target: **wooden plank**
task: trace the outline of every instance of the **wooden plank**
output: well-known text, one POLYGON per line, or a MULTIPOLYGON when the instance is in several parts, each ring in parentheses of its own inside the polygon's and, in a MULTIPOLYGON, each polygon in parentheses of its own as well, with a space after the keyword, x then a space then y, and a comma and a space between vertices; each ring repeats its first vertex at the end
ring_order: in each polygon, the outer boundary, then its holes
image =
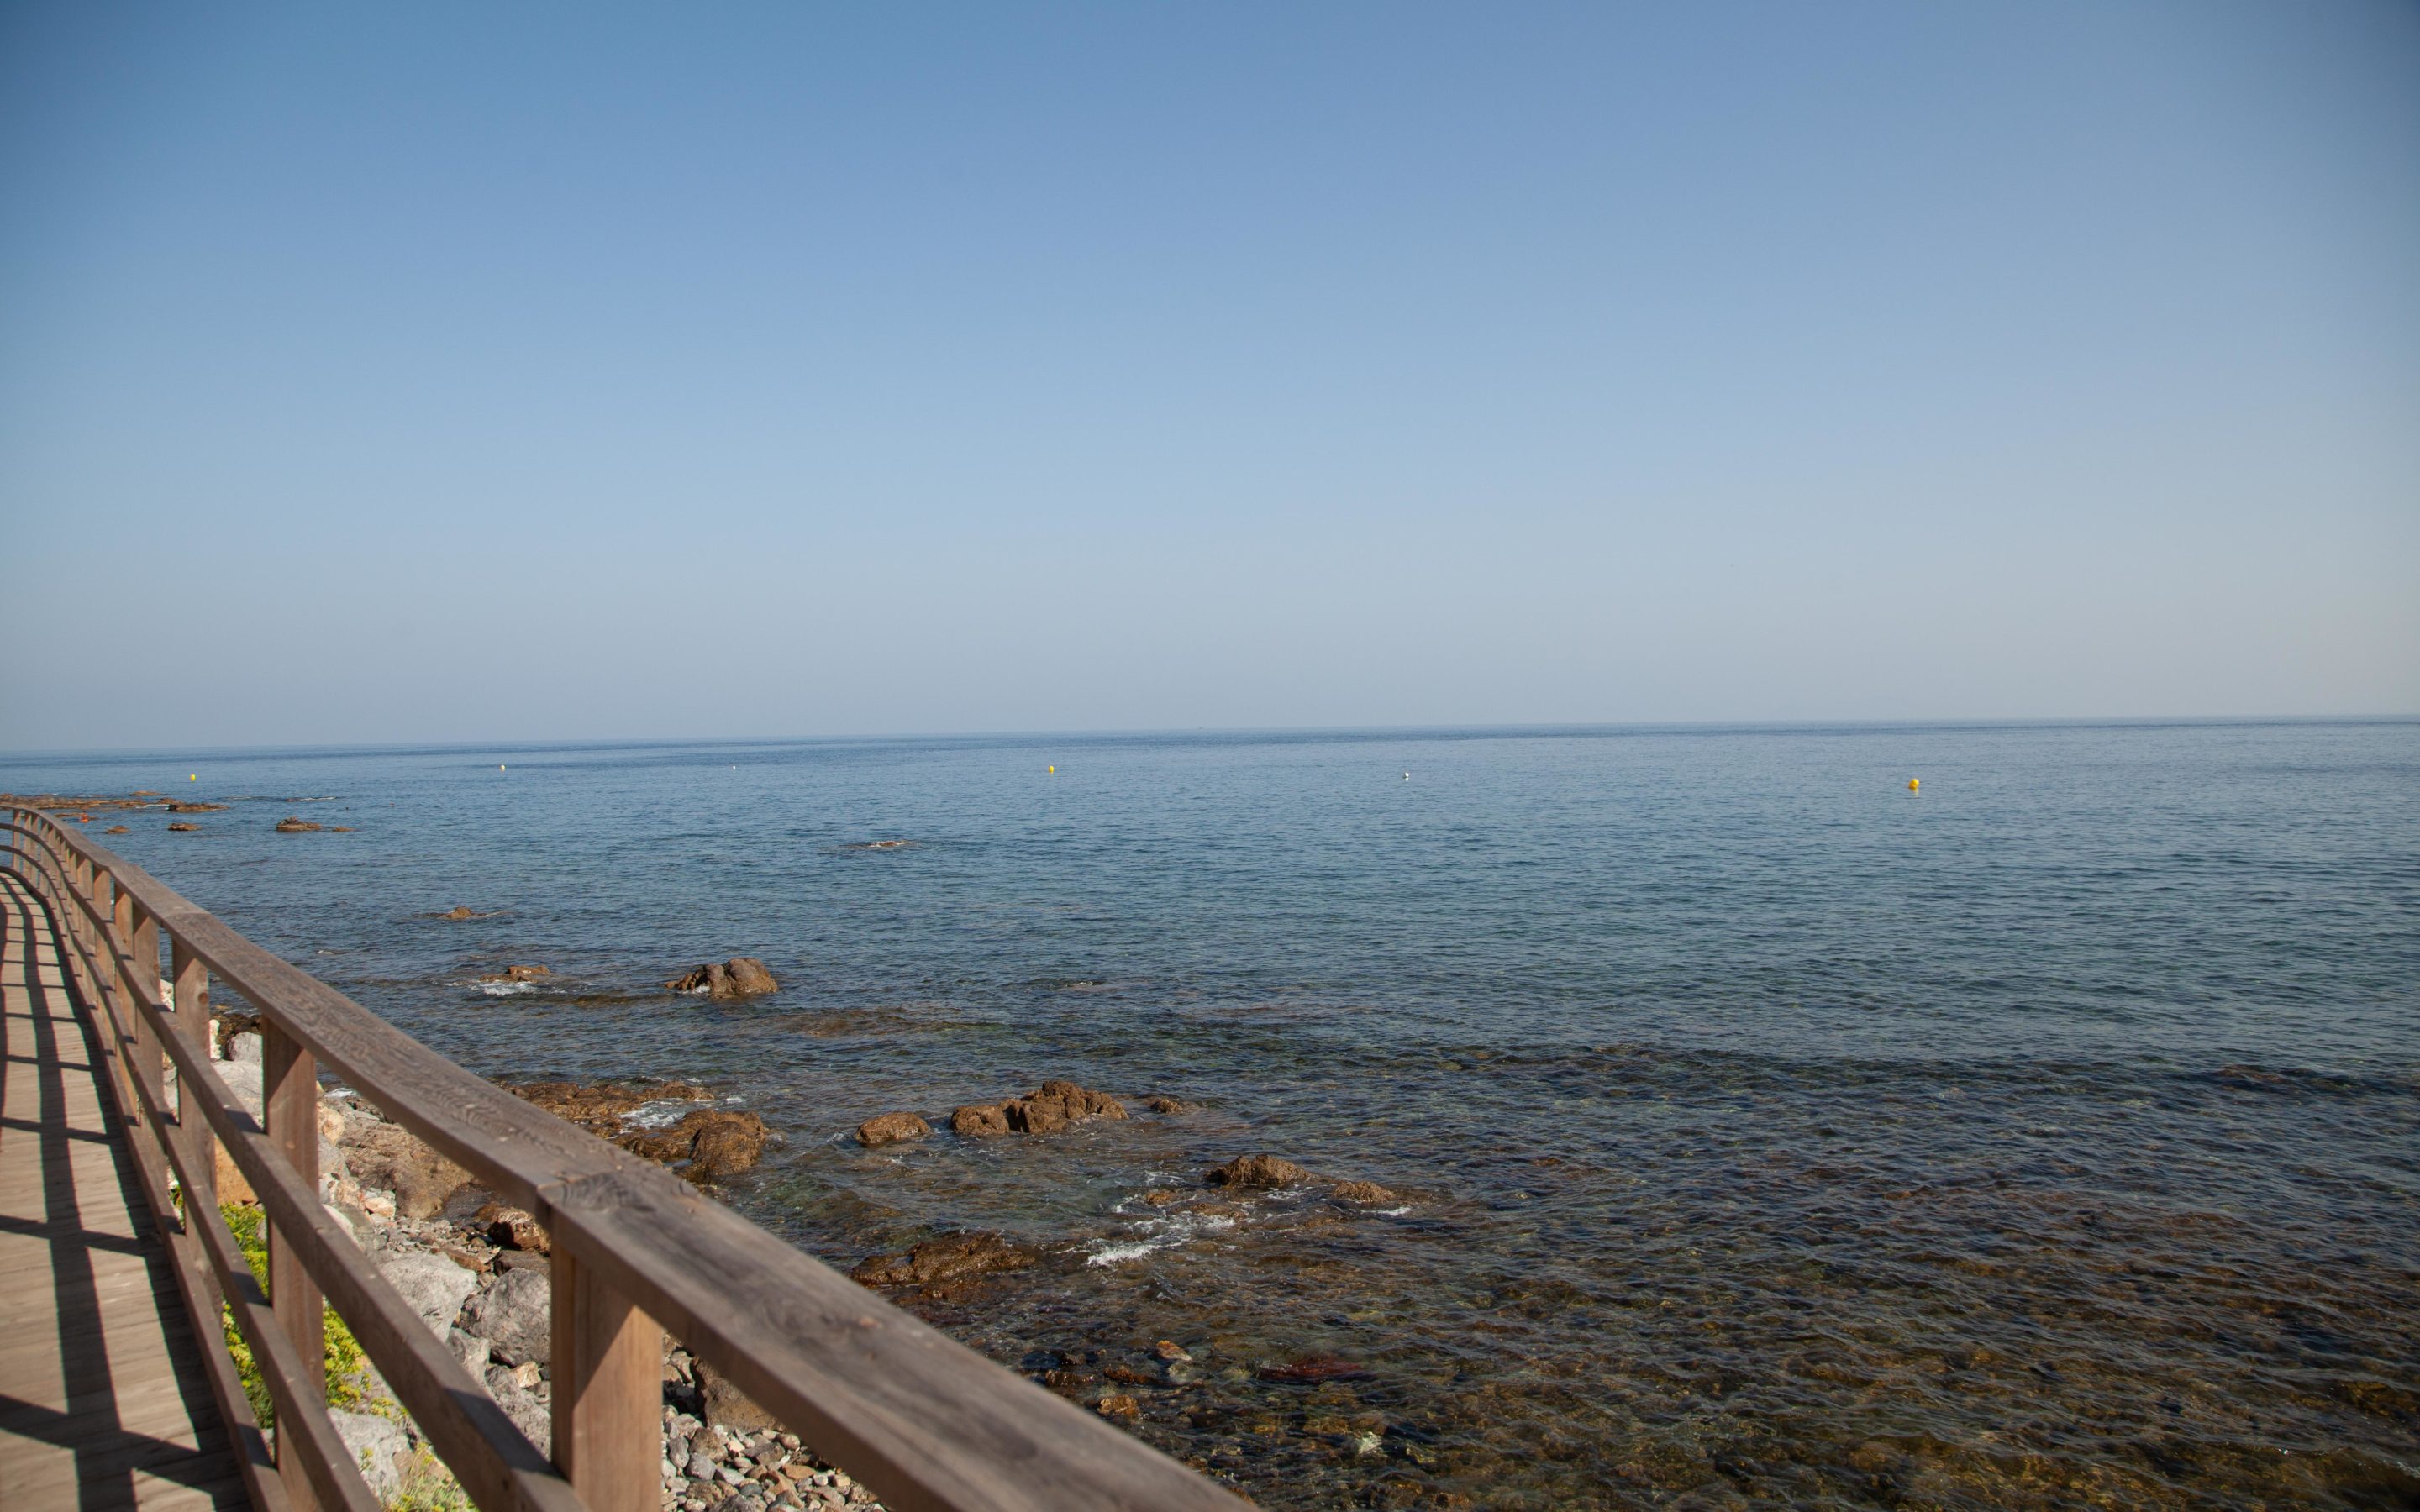
POLYGON ((659 1512, 659 1486, 662 1333, 646 1315, 567 1248, 559 1244, 552 1253, 551 1300, 551 1418, 554 1461, 594 1512, 659 1512))
MULTIPOLYGON (((245 1500, 240 1467, 210 1415, 195 1418, 185 1383, 209 1369, 217 1333, 194 1334, 172 1227, 164 1267, 145 1245, 118 1242, 137 1232, 140 1206, 128 1188, 111 1131, 126 1115, 101 1091, 110 1057, 85 1055, 88 1038, 107 1033, 85 999, 79 1016, 70 978, 80 968, 45 891, 22 875, 6 884, 8 954, 0 993, 7 999, 12 1058, 6 1071, 9 1109, 39 1125, 0 1140, 0 1182, 11 1218, 40 1215, 39 1224, 0 1236, 0 1306, 13 1405, 0 1417, 39 1436, 0 1429, 0 1482, 12 1504, 85 1504, 114 1484, 149 1506, 232 1506, 245 1500)), ((241 1396, 230 1365, 224 1380, 241 1396)))

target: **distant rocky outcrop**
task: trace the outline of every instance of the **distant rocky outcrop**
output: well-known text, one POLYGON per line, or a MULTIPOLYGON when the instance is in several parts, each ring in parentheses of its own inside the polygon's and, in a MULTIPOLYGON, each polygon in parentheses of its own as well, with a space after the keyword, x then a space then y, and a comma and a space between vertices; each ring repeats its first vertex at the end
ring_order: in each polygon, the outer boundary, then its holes
POLYGON ((1000 1103, 964 1105, 953 1111, 952 1131, 966 1136, 991 1136, 1013 1133, 1035 1134, 1056 1132, 1076 1123, 1099 1119, 1122 1120, 1129 1117, 1124 1104, 1115 1097, 1063 1080, 1046 1081, 1035 1093, 1000 1103))
POLYGON ((279 833, 294 833, 316 832, 321 829, 320 825, 290 815, 278 821, 274 826, 275 831, 279 833))
POLYGON ((912 1113, 892 1112, 862 1121, 856 1132, 857 1142, 867 1148, 876 1148, 897 1142, 924 1138, 931 1134, 930 1127, 923 1119, 912 1113))
POLYGON ((752 957, 736 957, 720 964, 702 964, 663 984, 673 992, 700 993, 717 1000, 737 999, 777 992, 779 984, 760 959, 752 957))
POLYGON ((480 917, 466 905, 458 905, 437 917, 449 921, 466 921, 480 917))
POLYGON ((503 972, 480 976, 481 982, 527 984, 544 980, 552 975, 550 968, 541 964, 508 964, 503 972))
POLYGON ((1205 1178, 1207 1184, 1266 1188, 1282 1188, 1311 1181, 1311 1173, 1294 1163, 1266 1154, 1257 1153, 1238 1157, 1209 1171, 1205 1178))

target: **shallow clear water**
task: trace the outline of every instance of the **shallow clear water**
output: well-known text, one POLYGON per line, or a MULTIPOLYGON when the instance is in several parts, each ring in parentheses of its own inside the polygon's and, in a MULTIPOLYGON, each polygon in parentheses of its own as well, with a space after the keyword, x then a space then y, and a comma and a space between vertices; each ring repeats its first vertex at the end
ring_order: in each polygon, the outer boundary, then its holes
POLYGON ((952 1228, 995 1228, 1046 1250, 1047 1263, 923 1310, 1008 1365, 1046 1359, 1140 1400, 1143 1437, 1230 1475, 1266 1505, 2420 1505, 2420 723, 2404 721, 1085 737, 7 759, 0 787, 236 800, 187 836, 145 811, 103 842, 444 1052, 490 1075, 681 1076, 745 1097, 788 1141, 730 1200, 838 1264, 952 1228), (1171 1093, 1200 1108, 1034 1139, 859 1149, 845 1134, 870 1114, 992 1100, 1063 1075, 1126 1096, 1171 1093), (1395 1189, 1401 1211, 1354 1211, 1305 1196, 1166 1215, 1139 1199, 1251 1149, 1395 1189), (772 999, 717 1007, 656 987, 681 967, 739 952, 764 956, 784 985, 772 999), (1309 1353, 1342 1357, 1357 1378, 1290 1386, 1256 1372, 1309 1353), (473 979, 514 962, 551 965, 549 986, 492 996, 473 979), (1163 1385, 1149 1347, 1166 1337, 1193 1350, 1201 1380, 1163 1385), (272 834, 287 811, 356 833, 272 834))

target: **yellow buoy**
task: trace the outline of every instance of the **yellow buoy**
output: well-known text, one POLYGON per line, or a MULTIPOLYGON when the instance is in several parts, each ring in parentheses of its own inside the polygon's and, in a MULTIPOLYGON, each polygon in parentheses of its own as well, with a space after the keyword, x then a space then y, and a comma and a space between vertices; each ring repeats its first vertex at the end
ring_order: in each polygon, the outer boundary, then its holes
POLYGON ((189 781, 197 781, 197 774, 191 774, 189 777, 189 781))
POLYGON ((1918 791, 1919 787, 1919 779, 1911 778, 1908 783, 1908 787, 1911 792, 1918 791))
POLYGON ((1050 774, 1055 775, 1055 764, 1051 764, 1046 769, 1050 774))
POLYGON ((499 768, 500 772, 506 770, 504 764, 500 764, 499 768))

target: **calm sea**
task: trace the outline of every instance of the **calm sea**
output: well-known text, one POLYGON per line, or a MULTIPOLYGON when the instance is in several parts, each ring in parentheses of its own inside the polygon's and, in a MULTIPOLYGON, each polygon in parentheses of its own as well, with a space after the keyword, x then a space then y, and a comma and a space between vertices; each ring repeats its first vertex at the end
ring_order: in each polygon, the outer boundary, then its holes
POLYGON ((86 793, 151 789, 230 805, 171 835, 161 813, 97 816, 95 838, 445 1053, 492 1076, 679 1076, 745 1100, 787 1140, 729 1199, 839 1265, 953 1228, 1001 1230, 1047 1259, 926 1313, 996 1359, 1138 1397, 1143 1438, 1230 1475, 1266 1505, 2420 1506, 2420 721, 1452 731, 204 753, 0 760, 0 787, 86 793), (870 1114, 998 1099, 1055 1076, 1199 1106, 1051 1137, 859 1149, 846 1132, 870 1114), (1249 1150, 1394 1189, 1396 1208, 1355 1212, 1304 1196, 1170 1212, 1140 1199, 1249 1150), (655 984, 699 961, 763 956, 783 990, 742 1007, 669 995, 655 984), (1349 1362, 1351 1378, 1286 1385, 1261 1372, 1309 1354, 1349 1362), (501 995, 475 980, 510 963, 550 965, 551 985, 501 995), (1189 1384, 1164 1384, 1150 1347, 1168 1338, 1196 1355, 1189 1384), (273 834, 289 811, 354 833, 273 834))

